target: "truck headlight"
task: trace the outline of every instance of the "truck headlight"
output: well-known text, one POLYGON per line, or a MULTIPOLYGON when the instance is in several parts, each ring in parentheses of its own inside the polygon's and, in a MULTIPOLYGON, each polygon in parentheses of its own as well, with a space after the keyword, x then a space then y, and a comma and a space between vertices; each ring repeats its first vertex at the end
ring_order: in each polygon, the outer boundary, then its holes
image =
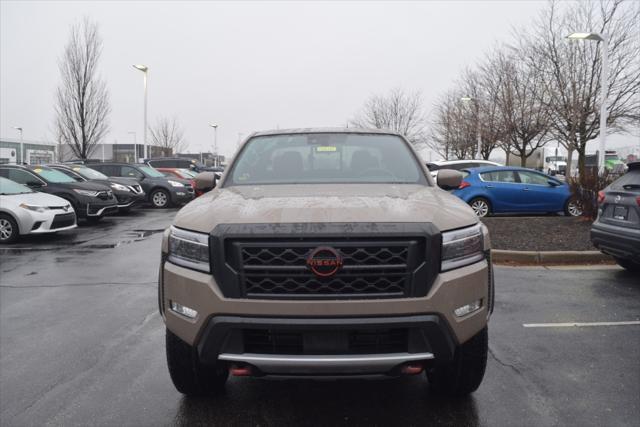
POLYGON ((445 232, 442 233, 442 252, 441 271, 446 271, 468 265, 484 259, 482 225, 477 223, 476 225, 462 229, 445 232))
POLYGON ((182 187, 184 187, 184 184, 181 183, 176 181, 170 180, 168 182, 171 186, 179 188, 182 187))
POLYGON ((209 273, 210 272, 208 235, 206 234, 188 231, 171 226, 168 242, 168 261, 181 266, 209 273))

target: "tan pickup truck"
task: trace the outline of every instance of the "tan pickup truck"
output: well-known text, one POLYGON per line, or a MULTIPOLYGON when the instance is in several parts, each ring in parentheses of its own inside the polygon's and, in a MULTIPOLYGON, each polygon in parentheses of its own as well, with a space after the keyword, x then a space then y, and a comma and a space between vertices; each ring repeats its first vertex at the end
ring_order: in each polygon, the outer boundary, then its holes
POLYGON ((463 176, 457 171, 441 171, 436 184, 409 142, 398 134, 379 130, 337 129, 298 129, 255 133, 246 140, 215 189, 183 207, 164 236, 159 281, 159 306, 166 325, 166 344, 169 372, 176 388, 187 395, 210 394, 222 389, 229 374, 240 376, 282 375, 287 376, 403 375, 425 373, 432 389, 454 395, 467 395, 478 388, 484 375, 488 348, 487 324, 493 307, 493 280, 488 232, 467 204, 445 191, 458 186, 463 176))

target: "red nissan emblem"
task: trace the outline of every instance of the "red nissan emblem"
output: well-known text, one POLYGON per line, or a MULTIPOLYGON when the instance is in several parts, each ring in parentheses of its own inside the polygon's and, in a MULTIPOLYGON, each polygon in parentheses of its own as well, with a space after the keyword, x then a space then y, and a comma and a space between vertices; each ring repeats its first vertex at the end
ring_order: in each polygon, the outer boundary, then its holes
POLYGON ((324 277, 329 277, 334 275, 342 267, 343 263, 342 257, 340 255, 336 250, 330 247, 318 247, 310 253, 310 254, 307 258, 306 264, 317 276, 324 277))

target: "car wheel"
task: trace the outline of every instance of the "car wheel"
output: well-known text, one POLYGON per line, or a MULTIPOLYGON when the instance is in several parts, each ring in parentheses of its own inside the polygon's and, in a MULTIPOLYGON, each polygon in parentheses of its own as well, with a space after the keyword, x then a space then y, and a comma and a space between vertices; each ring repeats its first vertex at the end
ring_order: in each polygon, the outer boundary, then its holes
POLYGON ((152 192, 150 196, 151 201, 152 205, 156 208, 167 208, 170 204, 170 198, 169 193, 165 190, 161 189, 157 189, 152 192))
POLYGON ((615 258, 616 262, 622 267, 624 268, 630 272, 640 272, 640 264, 627 259, 617 258, 615 258))
POLYGON ((487 361, 488 351, 488 328, 486 327, 477 334, 456 349, 453 361, 446 363, 437 364, 426 371, 430 386, 436 392, 452 396, 465 396, 475 391, 480 385, 484 376, 487 361))
POLYGON ((195 348, 189 345, 167 329, 166 332, 166 350, 167 362, 170 376, 175 387, 178 391, 188 396, 209 395, 222 391, 228 377, 228 371, 224 365, 219 367, 205 365, 200 362, 195 348))
POLYGON ((571 197, 566 203, 564 211, 567 216, 577 217, 582 215, 583 211, 582 207, 582 203, 576 198, 575 197, 571 197))
POLYGON ((17 240, 19 236, 19 230, 17 222, 11 216, 4 214, 0 214, 0 243, 11 243, 17 240))
POLYGON ((491 211, 490 205, 489 201, 483 198, 475 198, 470 201, 469 204, 473 210, 475 214, 479 217, 485 217, 489 215, 491 211))

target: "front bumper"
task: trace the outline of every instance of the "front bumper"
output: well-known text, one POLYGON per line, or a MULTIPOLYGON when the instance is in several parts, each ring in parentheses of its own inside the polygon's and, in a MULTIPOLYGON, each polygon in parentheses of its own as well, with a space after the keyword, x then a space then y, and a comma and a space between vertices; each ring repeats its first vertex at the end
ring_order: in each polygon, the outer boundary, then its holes
POLYGON ((77 227, 75 214, 73 210, 67 211, 60 209, 53 209, 43 212, 29 211, 21 212, 18 217, 19 221, 20 234, 39 234, 55 232, 69 230, 77 227))
POLYGON ((595 247, 604 253, 620 258, 629 259, 635 262, 640 262, 640 230, 634 230, 630 228, 600 223, 598 220, 592 225, 591 232, 591 241, 595 247))
MULTIPOLYGON (((219 360, 250 365, 257 369, 259 374, 282 375, 391 374, 398 366, 408 362, 436 359, 441 360, 451 360, 456 345, 447 325, 436 315, 415 316, 358 318, 261 318, 230 316, 217 316, 210 319, 201 336, 197 347, 200 360, 205 363, 214 364, 219 360), (268 352, 256 352, 243 336, 246 331, 272 337, 288 337, 288 343, 283 346, 292 350, 292 336, 300 336, 300 351, 280 354, 263 346, 259 348, 268 352), (397 342, 394 347, 387 343, 377 347, 373 341, 382 337, 381 330, 407 331, 405 343, 397 342), (386 352, 366 352, 376 348, 387 348, 386 352), (353 339, 358 334, 368 338, 364 340, 353 339)), ((272 344, 277 347, 277 338, 272 344)))
POLYGON ((139 204, 144 202, 147 196, 143 193, 138 194, 130 192, 118 192, 114 191, 114 195, 116 196, 117 202, 117 206, 119 209, 132 207, 136 204, 139 204))
POLYGON ((185 204, 189 202, 195 198, 195 194, 193 189, 187 188, 175 188, 177 189, 172 189, 171 194, 171 200, 172 204, 185 204))

